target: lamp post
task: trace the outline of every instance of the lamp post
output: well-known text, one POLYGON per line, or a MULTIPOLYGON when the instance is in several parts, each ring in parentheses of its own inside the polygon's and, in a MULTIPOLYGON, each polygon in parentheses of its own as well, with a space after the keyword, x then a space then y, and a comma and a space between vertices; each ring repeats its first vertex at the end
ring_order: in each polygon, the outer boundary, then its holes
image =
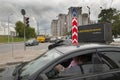
POLYGON ((9 24, 10 20, 10 16, 14 14, 10 14, 9 16, 8 14, 8 44, 10 42, 9 37, 10 39, 10 28, 9 24))
POLYGON ((110 8, 111 8, 113 1, 114 0, 111 0, 110 8))
POLYGON ((90 24, 90 7, 88 6, 87 5, 89 17, 88 18, 88 24, 90 24))

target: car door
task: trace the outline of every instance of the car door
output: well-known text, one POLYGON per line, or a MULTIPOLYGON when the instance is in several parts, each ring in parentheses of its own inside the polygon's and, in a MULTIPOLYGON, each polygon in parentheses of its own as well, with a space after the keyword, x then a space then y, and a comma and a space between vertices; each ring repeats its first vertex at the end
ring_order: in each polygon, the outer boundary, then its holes
MULTIPOLYGON (((40 74, 39 75, 37 79, 35 80, 45 80, 43 79, 48 80, 79 80, 80 79, 79 76, 84 75, 84 73, 85 71, 88 75, 87 70, 88 72, 91 67, 92 69, 92 65, 93 65, 91 61, 92 61, 92 58, 89 62, 88 60, 88 64, 87 62, 83 65, 87 64, 86 65, 89 65, 88 68, 87 67, 83 73, 83 69, 82 66, 76 67, 80 69, 76 70, 76 72, 74 71, 73 73, 69 73, 65 74, 64 72, 63 76, 61 73, 60 77, 57 72, 54 71, 54 67, 58 64, 59 64, 65 61, 66 60, 68 60, 72 58, 73 57, 81 55, 87 55, 92 57, 93 54, 96 53, 96 49, 90 49, 86 50, 88 49, 80 51, 74 52, 73 52, 70 54, 63 57, 59 60, 57 61, 47 69, 40 74)), ((82 79, 84 80, 84 78, 82 79)))

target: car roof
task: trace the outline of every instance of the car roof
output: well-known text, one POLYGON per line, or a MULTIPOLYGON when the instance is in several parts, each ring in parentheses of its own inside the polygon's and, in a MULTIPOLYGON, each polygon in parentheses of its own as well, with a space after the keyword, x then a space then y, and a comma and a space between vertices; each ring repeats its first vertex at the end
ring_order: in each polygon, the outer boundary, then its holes
POLYGON ((93 43, 89 43, 87 44, 81 44, 78 46, 64 46, 56 47, 55 49, 59 51, 64 54, 72 52, 86 49, 90 49, 95 48, 96 50, 96 48, 109 47, 118 47, 116 46, 104 44, 99 44, 93 43))

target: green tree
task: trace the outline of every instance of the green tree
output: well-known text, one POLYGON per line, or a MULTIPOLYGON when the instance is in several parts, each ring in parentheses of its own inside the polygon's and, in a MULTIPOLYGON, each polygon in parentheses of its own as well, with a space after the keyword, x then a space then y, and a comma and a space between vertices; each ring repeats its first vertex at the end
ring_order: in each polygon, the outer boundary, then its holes
POLYGON ((19 37, 24 37, 24 24, 20 21, 16 22, 15 26, 16 25, 15 29, 17 34, 18 34, 19 37))
POLYGON ((120 34, 120 15, 119 11, 114 8, 108 8, 110 9, 105 9, 101 10, 101 12, 98 17, 99 18, 98 22, 104 23, 108 22, 106 23, 111 23, 112 25, 112 33, 116 38, 118 34, 119 36, 120 34))
MULTIPOLYGON (((15 26, 16 25, 15 29, 19 37, 24 37, 24 23, 20 21, 16 22, 15 26)), ((32 38, 36 36, 35 29, 29 26, 25 28, 26 32, 25 30, 26 34, 26 37, 27 39, 32 38)))
POLYGON ((27 39, 31 38, 36 37, 35 29, 30 27, 26 27, 26 38, 29 38, 27 39))

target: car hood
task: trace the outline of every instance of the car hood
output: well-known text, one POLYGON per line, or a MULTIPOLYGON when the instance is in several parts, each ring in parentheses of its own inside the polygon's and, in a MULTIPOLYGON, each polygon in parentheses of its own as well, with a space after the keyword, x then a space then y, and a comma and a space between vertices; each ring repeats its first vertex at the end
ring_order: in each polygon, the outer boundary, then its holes
POLYGON ((13 66, 7 66, 3 68, 0 68, 0 80, 14 80, 14 77, 12 75, 15 69, 15 65, 11 65, 13 66))

